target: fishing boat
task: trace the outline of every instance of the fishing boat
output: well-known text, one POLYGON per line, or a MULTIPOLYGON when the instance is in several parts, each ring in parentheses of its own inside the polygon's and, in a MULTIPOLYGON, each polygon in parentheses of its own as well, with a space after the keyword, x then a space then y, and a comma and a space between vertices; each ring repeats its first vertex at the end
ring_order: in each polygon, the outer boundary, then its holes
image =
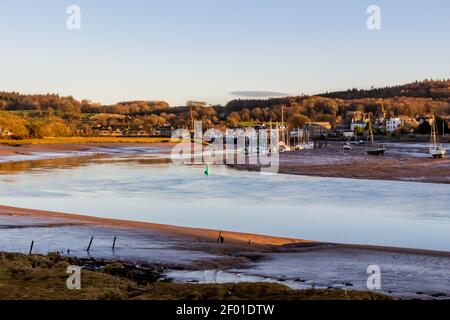
POLYGON ((439 143, 439 137, 438 133, 436 120, 433 114, 433 121, 431 125, 431 138, 429 152, 432 156, 434 158, 444 158, 445 154, 446 154, 446 150, 443 146, 443 145, 439 143))
POLYGON ((386 150, 386 148, 380 145, 377 145, 374 140, 374 137, 373 130, 370 118, 370 116, 368 120, 369 131, 371 142, 371 146, 366 149, 366 153, 370 155, 377 156, 384 155, 386 150))

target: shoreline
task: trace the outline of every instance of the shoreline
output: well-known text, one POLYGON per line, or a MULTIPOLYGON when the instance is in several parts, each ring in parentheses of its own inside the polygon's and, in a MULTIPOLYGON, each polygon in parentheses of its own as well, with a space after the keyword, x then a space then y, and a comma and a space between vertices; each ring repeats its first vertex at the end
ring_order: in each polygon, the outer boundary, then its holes
POLYGON ((169 149, 176 144, 173 142, 132 142, 134 141, 126 142, 94 142, 78 143, 74 142, 62 143, 36 144, 19 144, 15 146, 12 145, 2 144, 0 139, 0 157, 5 157, 17 155, 29 156, 38 153, 53 153, 78 152, 87 152, 91 150, 102 149, 111 149, 129 147, 144 147, 165 148, 169 149))
POLYGON ((99 226, 108 227, 116 227, 156 231, 168 234, 185 236, 197 238, 204 238, 215 241, 218 237, 220 232, 227 242, 244 243, 249 243, 249 241, 253 244, 279 246, 290 244, 319 244, 319 242, 308 240, 257 234, 231 231, 188 227, 137 221, 106 218, 76 214, 41 210, 22 208, 0 205, 0 215, 7 216, 13 216, 22 217, 27 216, 31 217, 52 218, 64 219, 70 221, 74 220, 99 226))
POLYGON ((450 252, 359 244, 339 244, 243 233, 223 231, 224 243, 216 243, 219 230, 191 228, 143 222, 120 220, 5 206, 0 206, 0 228, 6 233, 0 251, 25 255, 30 251, 30 242, 34 241, 32 259, 38 255, 48 255, 55 252, 69 258, 122 264, 160 266, 164 277, 176 286, 216 285, 220 286, 250 284, 253 288, 265 283, 295 290, 323 289, 362 292, 366 291, 366 269, 371 265, 380 265, 387 280, 378 293, 401 299, 444 299, 450 296, 447 274, 450 263, 450 252), (406 280, 411 276, 423 279, 423 283, 411 283, 406 280), (87 250, 89 240, 95 236, 92 251, 87 250), (119 240, 115 250, 110 247, 117 235, 119 240), (409 270, 407 277, 400 271, 409 270), (247 242, 251 237, 252 243, 247 242))
POLYGON ((263 282, 243 283, 181 283, 172 281, 164 276, 164 268, 156 264, 138 264, 126 262, 89 259, 80 259, 58 255, 53 253, 45 255, 34 254, 28 255, 17 253, 6 253, 0 251, 2 282, 1 292, 5 300, 139 300, 203 300, 207 299, 222 300, 262 300, 266 301, 287 300, 396 300, 399 299, 377 292, 353 290, 345 290, 341 288, 325 289, 292 289, 280 284, 263 282), (67 290, 63 284, 66 280, 67 274, 67 269, 70 265, 82 268, 82 290, 67 290), (27 277, 22 276, 23 270, 27 270, 27 277), (30 273, 33 281, 29 281, 30 273))
POLYGON ((296 251, 312 247, 316 249, 321 247, 327 248, 365 250, 377 252, 409 254, 415 254, 442 257, 450 257, 450 251, 444 251, 413 248, 363 244, 339 243, 324 242, 317 240, 311 240, 268 235, 212 229, 188 227, 147 222, 106 218, 76 214, 32 209, 22 208, 0 205, 0 216, 19 217, 49 218, 66 220, 67 224, 73 223, 83 225, 89 225, 110 228, 123 228, 131 230, 142 231, 146 230, 159 232, 166 235, 188 237, 195 240, 200 239, 215 243, 220 233, 224 238, 226 243, 236 245, 247 245, 251 243, 253 245, 278 247, 284 252, 296 251))

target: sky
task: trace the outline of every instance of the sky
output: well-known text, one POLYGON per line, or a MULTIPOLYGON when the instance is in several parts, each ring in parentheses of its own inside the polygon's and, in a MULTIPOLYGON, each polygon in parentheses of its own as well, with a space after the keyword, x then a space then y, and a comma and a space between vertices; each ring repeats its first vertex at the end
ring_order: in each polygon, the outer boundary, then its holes
POLYGON ((56 93, 108 104, 128 100, 165 100, 173 106, 182 105, 188 100, 199 100, 214 104, 221 104, 238 97, 253 96, 315 94, 329 91, 408 83, 416 80, 450 78, 450 0, 309 0, 99 0, 0 0, 0 91, 14 91, 24 93, 56 93), (377 5, 381 10, 381 30, 368 30, 366 23, 369 16, 366 12, 368 5, 377 5), (66 24, 69 15, 66 11, 69 5, 78 5, 81 11, 81 29, 69 30, 66 24))

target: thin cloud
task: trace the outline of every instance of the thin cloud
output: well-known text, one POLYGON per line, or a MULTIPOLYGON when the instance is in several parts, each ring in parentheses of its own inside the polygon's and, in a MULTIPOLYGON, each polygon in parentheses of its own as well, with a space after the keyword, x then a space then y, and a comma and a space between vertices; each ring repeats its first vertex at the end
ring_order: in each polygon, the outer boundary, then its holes
POLYGON ((254 98, 267 97, 285 97, 290 95, 286 93, 285 93, 269 91, 234 91, 229 93, 231 95, 241 97, 250 97, 254 98))

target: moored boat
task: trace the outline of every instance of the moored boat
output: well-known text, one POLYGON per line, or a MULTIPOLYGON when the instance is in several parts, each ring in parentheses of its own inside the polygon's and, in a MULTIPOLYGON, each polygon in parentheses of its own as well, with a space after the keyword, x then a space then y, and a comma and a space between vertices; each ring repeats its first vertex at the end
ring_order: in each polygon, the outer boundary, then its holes
POLYGON ((351 150, 352 148, 351 144, 349 143, 351 142, 346 142, 343 147, 343 150, 351 150))
POLYGON ((431 126, 431 138, 429 152, 433 158, 444 158, 446 153, 446 149, 444 148, 442 144, 439 143, 439 138, 435 116, 433 114, 433 120, 431 126))
POLYGON ((374 137, 373 130, 370 118, 369 116, 368 122, 370 138, 371 138, 371 146, 366 149, 366 153, 369 155, 376 156, 384 155, 386 151, 386 149, 385 147, 381 145, 377 145, 374 140, 374 137))

